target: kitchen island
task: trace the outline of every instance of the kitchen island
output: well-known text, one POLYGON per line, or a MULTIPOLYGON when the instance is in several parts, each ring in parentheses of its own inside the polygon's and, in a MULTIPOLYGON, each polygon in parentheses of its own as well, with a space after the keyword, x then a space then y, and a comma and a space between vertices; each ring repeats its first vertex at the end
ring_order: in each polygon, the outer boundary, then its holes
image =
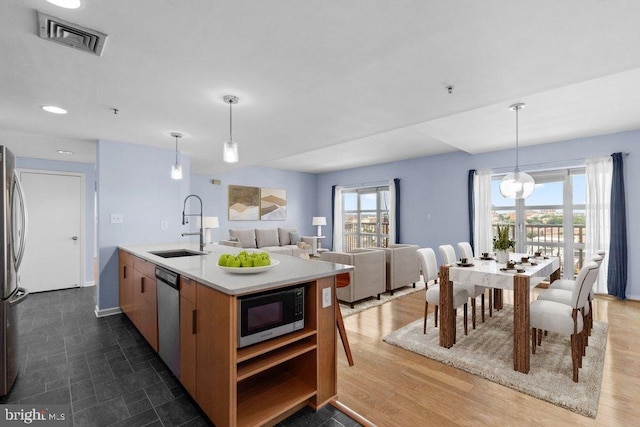
POLYGON ((180 274, 179 306, 180 330, 180 369, 177 375, 185 388, 216 426, 272 425, 307 405, 317 410, 328 403, 337 395, 336 324, 334 298, 336 277, 354 269, 350 266, 302 259, 285 255, 271 254, 272 259, 279 261, 278 265, 264 272, 253 274, 233 274, 218 268, 217 262, 221 253, 236 253, 242 249, 215 245, 209 248, 211 253, 195 256, 164 258, 150 253, 179 248, 194 249, 185 244, 123 245, 119 247, 120 306, 155 350, 159 350, 156 286, 167 286, 155 281, 155 266, 180 274), (245 296, 292 286, 304 287, 304 329, 238 349, 238 299, 245 296))

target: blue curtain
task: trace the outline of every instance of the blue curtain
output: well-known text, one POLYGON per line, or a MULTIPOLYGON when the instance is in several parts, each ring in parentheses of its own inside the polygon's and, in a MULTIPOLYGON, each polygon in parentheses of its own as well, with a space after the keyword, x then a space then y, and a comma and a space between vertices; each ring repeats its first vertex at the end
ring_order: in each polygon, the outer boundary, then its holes
POLYGON ((469 242, 472 248, 474 248, 474 220, 475 222, 474 213, 474 179, 476 171, 475 169, 468 170, 468 201, 469 235, 469 242))
POLYGON ((611 226, 608 270, 608 293, 620 299, 626 299, 627 269, 627 241, 626 218, 626 210, 623 165, 623 153, 612 153, 613 167, 613 171, 611 193, 610 216, 610 228, 611 226))
POLYGON ((400 179, 395 178, 393 179, 395 190, 395 242, 392 243, 398 243, 402 241, 400 238, 400 179))

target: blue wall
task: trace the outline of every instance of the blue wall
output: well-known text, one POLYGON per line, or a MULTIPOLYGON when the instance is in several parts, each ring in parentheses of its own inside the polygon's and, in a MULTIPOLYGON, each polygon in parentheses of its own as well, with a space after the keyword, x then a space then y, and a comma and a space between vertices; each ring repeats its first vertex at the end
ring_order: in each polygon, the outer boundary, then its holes
MULTIPOLYGON (((515 156, 514 149, 475 155, 456 153, 426 157, 319 175, 316 183, 318 214, 331 219, 331 186, 356 184, 401 178, 401 227, 400 242, 435 247, 444 244, 454 244, 469 238, 467 203, 467 174, 469 169, 485 169, 512 168, 515 156)), ((640 130, 632 131, 534 146, 520 149, 521 168, 527 169, 527 165, 536 165, 532 168, 544 169, 557 166, 560 161, 572 162, 578 159, 610 155, 615 152, 626 152, 631 154, 625 159, 625 180, 627 195, 627 208, 629 247, 629 260, 640 259, 640 243, 632 237, 640 235, 640 225, 630 220, 640 215, 640 195, 631 185, 640 181, 640 159, 637 148, 640 138, 640 130)), ((627 290, 627 298, 640 299, 640 264, 630 262, 627 290)), ((330 236, 332 231, 329 224, 323 234, 330 236)), ((330 246, 330 239, 324 246, 330 246)))
POLYGON ((98 308, 102 310, 118 307, 118 265, 117 246, 121 244, 135 244, 177 242, 184 238, 179 235, 188 229, 180 223, 184 198, 189 194, 190 180, 190 164, 188 158, 181 156, 184 179, 177 181, 170 179, 170 169, 175 159, 175 151, 140 145, 99 140, 97 146, 98 215, 99 269, 98 308), (110 224, 111 213, 123 214, 123 224, 110 224), (166 230, 161 229, 161 221, 167 221, 168 226, 166 230))
POLYGON ((316 195, 315 191, 317 176, 313 174, 286 171, 261 167, 247 167, 219 175, 192 175, 191 180, 191 191, 203 198, 206 216, 218 216, 221 228, 211 230, 212 241, 227 239, 229 228, 266 228, 290 226, 298 227, 301 235, 315 235, 316 230, 311 224, 312 216, 318 216, 316 195), (228 185, 237 185, 286 189, 287 203, 287 219, 282 221, 229 221, 227 212, 228 190, 228 185), (214 179, 221 180, 221 185, 215 185, 210 182, 214 179))
POLYGON ((84 232, 85 240, 85 252, 84 279, 85 283, 94 283, 94 276, 95 238, 94 234, 95 212, 95 185, 96 181, 95 168, 94 164, 71 162, 18 157, 16 161, 17 168, 52 171, 80 173, 85 174, 85 198, 86 202, 85 213, 85 228, 84 232))

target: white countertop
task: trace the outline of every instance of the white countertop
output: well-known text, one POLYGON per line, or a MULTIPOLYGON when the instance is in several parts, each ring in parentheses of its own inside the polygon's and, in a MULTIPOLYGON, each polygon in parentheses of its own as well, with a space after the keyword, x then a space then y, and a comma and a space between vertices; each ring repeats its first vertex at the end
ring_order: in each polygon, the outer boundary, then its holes
POLYGON ((136 256, 230 295, 241 295, 280 287, 285 285, 304 282, 351 271, 355 268, 349 265, 338 264, 317 260, 307 260, 297 257, 279 254, 270 254, 271 258, 281 262, 268 271, 252 274, 234 274, 221 270, 217 264, 219 256, 223 253, 237 253, 244 249, 221 245, 208 245, 206 251, 211 253, 205 255, 171 258, 162 258, 149 252, 154 251, 160 251, 174 249, 181 249, 198 250, 198 246, 186 243, 130 245, 120 245, 119 248, 136 256))

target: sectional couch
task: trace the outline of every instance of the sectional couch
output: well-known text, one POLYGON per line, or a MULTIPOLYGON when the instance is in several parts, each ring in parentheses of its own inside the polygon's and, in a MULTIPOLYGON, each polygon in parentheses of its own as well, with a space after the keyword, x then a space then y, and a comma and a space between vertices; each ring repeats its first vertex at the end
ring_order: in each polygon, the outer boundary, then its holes
POLYGON ((298 256, 304 251, 297 246, 298 241, 305 242, 311 246, 310 250, 306 252, 316 256, 318 240, 316 236, 300 236, 297 227, 276 227, 278 228, 255 229, 229 229, 229 239, 219 241, 220 244, 248 249, 258 249, 266 251, 266 252, 298 256))

